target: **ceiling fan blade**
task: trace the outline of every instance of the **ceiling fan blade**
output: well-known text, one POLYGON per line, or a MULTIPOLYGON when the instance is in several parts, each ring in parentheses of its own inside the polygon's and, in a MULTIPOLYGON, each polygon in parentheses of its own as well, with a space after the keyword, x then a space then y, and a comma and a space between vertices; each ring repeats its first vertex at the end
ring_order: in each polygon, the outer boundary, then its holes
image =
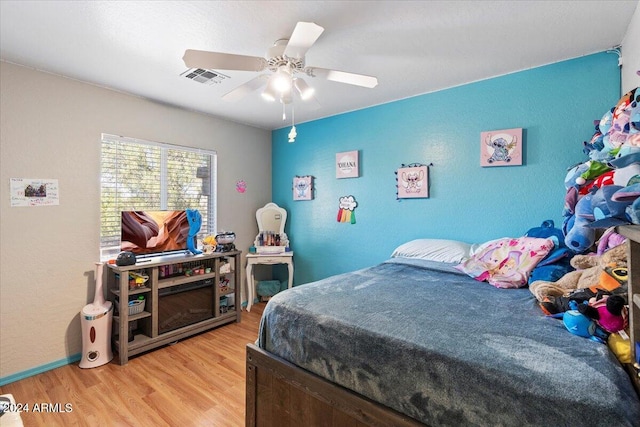
POLYGON ((303 58, 308 49, 315 43, 324 30, 324 28, 312 22, 298 22, 292 34, 284 51, 284 55, 290 58, 303 58))
POLYGON ((379 83, 376 77, 334 70, 311 67, 306 67, 304 70, 306 74, 312 77, 320 77, 332 81, 370 88, 374 88, 379 83))
POLYGON ((261 71, 265 69, 267 63, 265 59, 260 57, 249 56, 187 49, 183 57, 183 61, 188 68, 195 68, 227 70, 256 71, 261 71))
POLYGON ((250 93, 260 88, 265 85, 269 77, 267 74, 262 74, 233 89, 233 90, 222 96, 222 100, 223 99, 230 102, 237 101, 241 99, 250 93))

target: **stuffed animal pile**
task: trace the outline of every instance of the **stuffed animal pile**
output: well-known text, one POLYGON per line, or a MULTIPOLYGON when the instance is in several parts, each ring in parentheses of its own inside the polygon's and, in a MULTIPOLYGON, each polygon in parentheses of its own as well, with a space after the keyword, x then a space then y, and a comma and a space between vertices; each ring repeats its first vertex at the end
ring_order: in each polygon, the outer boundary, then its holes
POLYGON ((595 132, 589 142, 584 142, 584 152, 590 157, 586 161, 570 168, 565 179, 566 194, 565 199, 563 228, 566 246, 576 253, 584 253, 592 247, 596 239, 596 230, 623 224, 640 224, 640 88, 635 88, 624 95, 617 104, 604 114, 600 121, 595 122, 595 132))
POLYGON ((589 255, 576 255, 569 261, 576 270, 568 273, 555 282, 543 281, 535 281, 528 286, 538 301, 542 310, 547 314, 555 314, 568 310, 569 301, 584 302, 597 295, 612 294, 625 294, 627 290, 626 245, 619 245, 600 255, 595 254, 589 255))
POLYGON ((610 335, 624 329, 627 325, 627 264, 625 238, 615 232, 615 226, 626 224, 640 224, 640 88, 636 88, 623 95, 615 106, 606 112, 600 120, 595 122, 595 131, 589 142, 584 142, 583 152, 589 156, 587 160, 569 169, 564 182, 566 191, 562 230, 564 247, 571 251, 570 266, 576 270, 567 272, 561 277, 532 277, 528 285, 545 314, 562 319, 565 326, 571 333, 604 343, 610 335), (595 252, 587 253, 595 248, 595 252))
POLYGON ((562 319, 565 326, 571 333, 600 342, 606 342, 609 336, 625 329, 628 323, 628 271, 626 265, 626 245, 621 244, 607 250, 603 254, 577 255, 571 259, 571 264, 576 270, 568 273, 555 282, 536 281, 529 285, 530 290, 536 297, 542 311, 550 316, 562 319))

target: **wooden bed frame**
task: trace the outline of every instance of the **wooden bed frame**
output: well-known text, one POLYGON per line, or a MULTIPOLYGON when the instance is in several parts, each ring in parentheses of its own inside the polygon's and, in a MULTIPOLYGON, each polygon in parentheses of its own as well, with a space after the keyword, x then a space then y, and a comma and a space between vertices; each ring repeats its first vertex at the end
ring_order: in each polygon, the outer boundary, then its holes
POLYGON ((424 425, 400 413, 319 377, 261 349, 252 344, 248 344, 246 350, 246 427, 272 427, 323 426, 347 427, 376 426, 422 426, 424 425))
MULTIPOLYGON (((246 350, 246 427, 263 426, 272 427, 323 426, 347 427, 376 426, 420 426, 424 425, 409 417, 326 380, 259 348, 252 344, 248 344, 246 350)), ((619 227, 618 231, 628 237, 628 263, 630 272, 629 283, 630 328, 632 341, 640 336, 640 261, 640 226, 619 227)), ((640 397, 640 369, 631 365, 626 366, 640 397)))

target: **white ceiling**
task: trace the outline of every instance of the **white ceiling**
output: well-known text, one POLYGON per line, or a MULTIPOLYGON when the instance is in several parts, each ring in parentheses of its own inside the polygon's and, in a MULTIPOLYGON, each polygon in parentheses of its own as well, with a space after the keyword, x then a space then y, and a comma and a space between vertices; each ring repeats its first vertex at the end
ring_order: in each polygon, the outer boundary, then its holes
POLYGON ((603 51, 621 43, 638 1, 322 1, 20 1, 0 0, 0 58, 4 60, 140 96, 152 100, 206 113, 266 129, 276 129, 291 123, 282 121, 282 104, 265 102, 257 90, 238 102, 223 101, 221 96, 257 75, 253 72, 221 71, 230 78, 218 84, 202 85, 179 75, 188 69, 181 60, 186 48, 257 56, 263 56, 276 40, 289 37, 298 21, 315 22, 326 30, 306 54, 306 65, 377 76, 379 85, 370 89, 306 77, 306 81, 316 89, 317 103, 294 102, 296 122, 303 122, 363 108, 563 60, 603 51))

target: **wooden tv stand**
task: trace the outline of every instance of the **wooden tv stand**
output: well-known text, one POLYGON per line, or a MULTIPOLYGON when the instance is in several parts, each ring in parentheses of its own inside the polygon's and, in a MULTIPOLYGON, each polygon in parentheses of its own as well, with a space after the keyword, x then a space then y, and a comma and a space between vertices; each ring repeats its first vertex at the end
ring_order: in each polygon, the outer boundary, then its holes
POLYGON ((241 251, 193 255, 165 255, 140 260, 134 265, 120 267, 110 263, 105 270, 108 298, 114 305, 114 316, 112 334, 114 347, 119 356, 119 363, 124 366, 130 357, 210 329, 215 327, 234 322, 240 322, 241 316, 240 286, 241 282, 241 251), (198 303, 207 306, 194 308, 184 307, 184 313, 168 313, 168 303, 159 300, 173 295, 173 305, 179 307, 174 298, 184 298, 190 291, 211 296, 204 299, 196 298, 198 303), (129 301, 144 297, 144 309, 137 313, 129 314, 129 301), (149 277, 144 283, 135 284, 135 274, 149 277), (134 340, 128 341, 131 332, 134 340), (135 332, 129 331, 136 325, 135 332), (228 301, 233 301, 234 305, 230 306, 228 301))

